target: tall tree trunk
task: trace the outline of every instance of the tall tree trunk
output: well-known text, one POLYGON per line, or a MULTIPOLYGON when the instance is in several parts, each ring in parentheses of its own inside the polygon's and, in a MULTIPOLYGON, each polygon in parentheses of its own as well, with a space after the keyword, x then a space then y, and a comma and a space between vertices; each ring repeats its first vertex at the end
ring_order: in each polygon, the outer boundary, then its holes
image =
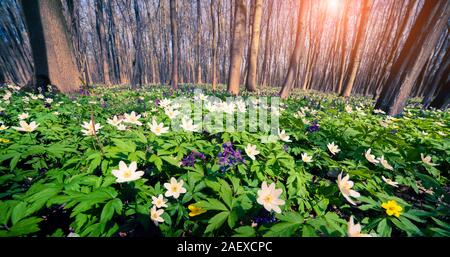
POLYGON ((430 0, 425 2, 420 12, 413 25, 400 55, 393 66, 393 70, 390 75, 376 104, 376 109, 381 109, 390 115, 397 115, 402 112, 414 84, 420 74, 421 69, 426 63, 430 55, 436 46, 440 36, 447 23, 450 13, 450 2, 446 1, 436 1, 430 0))
POLYGON ((47 0, 41 1, 36 1, 22 0, 21 2, 25 16, 32 52, 35 70, 36 86, 41 88, 43 85, 45 91, 47 85, 42 84, 50 82, 63 92, 72 92, 79 89, 81 77, 76 64, 73 47, 68 34, 68 29, 63 16, 61 1, 51 1, 47 0))
POLYGON ((227 91, 232 94, 237 95, 239 92, 240 76, 242 60, 244 50, 245 36, 246 16, 247 12, 246 7, 246 0, 235 0, 234 30, 233 31, 232 43, 230 59, 230 63, 228 85, 227 91))
POLYGON ((268 0, 268 8, 267 23, 265 35, 264 53, 264 57, 261 71, 261 77, 260 82, 264 87, 267 83, 268 77, 268 69, 267 71, 269 58, 270 44, 269 46, 270 38, 270 25, 273 7, 272 8, 273 2, 273 0, 268 0))
POLYGON ((431 102, 432 98, 437 90, 439 86, 446 82, 450 73, 450 49, 447 49, 447 50, 442 61, 441 65, 438 69, 433 79, 430 83, 430 84, 427 88, 425 95, 422 102, 423 103, 423 107, 424 109, 428 108, 431 102))
POLYGON ((177 0, 170 0, 170 19, 171 27, 172 49, 172 70, 171 85, 174 89, 178 89, 178 43, 177 22, 177 0))
POLYGON ((197 31, 196 35, 197 53, 197 84, 201 84, 202 82, 202 77, 201 58, 201 35, 202 31, 201 27, 202 23, 201 18, 201 4, 200 0, 197 0, 197 31))
POLYGON ((247 80, 246 87, 247 85, 247 90, 252 91, 256 91, 257 85, 256 86, 257 80, 257 61, 259 49, 260 33, 261 22, 262 10, 262 0, 254 0, 254 9, 253 20, 251 40, 251 45, 250 50, 248 70, 247 80))
MULTIPOLYGON (((217 55, 216 44, 217 46, 216 37, 216 20, 214 9, 214 0, 211 0, 210 7, 211 16, 212 32, 212 40, 211 44, 212 58, 212 79, 211 77, 213 91, 217 90, 216 89, 217 83, 217 67, 216 69, 217 63, 217 55)), ((217 1, 219 1, 218 8, 220 8, 220 0, 217 1)))
MULTIPOLYGON (((141 15, 139 11, 139 1, 135 0, 134 1, 134 11, 136 23, 135 44, 135 54, 133 63, 132 78, 132 86, 135 87, 138 85, 142 85, 143 83, 142 79, 143 75, 142 50, 143 52, 142 45, 142 26, 141 15)), ((150 58, 152 57, 148 57, 146 58, 150 58)))
POLYGON ((302 44, 302 37, 303 19, 302 19, 306 10, 305 10, 307 0, 300 0, 298 14, 297 31, 296 36, 295 47, 293 52, 290 58, 289 66, 287 74, 285 78, 283 86, 280 92, 280 97, 284 99, 288 97, 294 82, 294 78, 296 74, 301 52, 302 44))
POLYGON ((447 108, 450 103, 450 78, 447 77, 446 81, 445 82, 442 86, 435 98, 431 103, 430 106, 438 109, 443 109, 447 108))
POLYGON ((366 32, 366 26, 368 22, 370 9, 368 0, 363 0, 362 5, 360 22, 357 34, 355 43, 352 50, 350 57, 350 67, 351 71, 347 82, 345 86, 340 94, 342 96, 347 97, 351 94, 359 67, 361 62, 362 53, 364 49, 364 42, 363 42, 366 32))

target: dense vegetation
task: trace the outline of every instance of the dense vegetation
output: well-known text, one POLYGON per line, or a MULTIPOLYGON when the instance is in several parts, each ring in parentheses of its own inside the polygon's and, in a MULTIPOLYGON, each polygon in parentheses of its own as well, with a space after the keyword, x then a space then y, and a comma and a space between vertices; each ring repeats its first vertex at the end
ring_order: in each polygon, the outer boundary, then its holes
MULTIPOLYGON (((49 92, 45 95, 28 93, 6 85, 1 88, 0 121, 0 236, 145 236, 152 235, 175 236, 364 236, 450 236, 450 196, 449 192, 450 148, 450 114, 448 110, 422 110, 420 100, 410 99, 403 115, 395 118, 373 109, 374 100, 364 97, 341 98, 330 94, 294 91, 279 107, 281 133, 272 137, 266 132, 220 132, 196 131, 192 123, 183 123, 183 130, 174 132, 169 126, 172 118, 179 119, 182 115, 169 100, 181 96, 203 102, 205 108, 212 108, 207 96, 194 96, 192 86, 183 85, 178 92, 166 87, 148 87, 132 90, 116 87, 101 87, 78 94, 65 95, 49 92)), ((233 115, 244 110, 238 102, 234 102, 233 115)), ((261 95, 273 95, 276 89, 261 89, 261 95)), ((228 93, 220 90, 214 94, 224 100, 228 93)), ((246 107, 259 105, 254 99, 247 101, 246 107)))

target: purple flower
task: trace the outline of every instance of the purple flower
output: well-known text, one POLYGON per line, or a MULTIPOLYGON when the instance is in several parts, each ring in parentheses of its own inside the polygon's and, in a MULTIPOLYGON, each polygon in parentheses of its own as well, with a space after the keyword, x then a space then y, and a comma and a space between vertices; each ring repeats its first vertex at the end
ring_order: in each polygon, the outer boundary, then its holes
POLYGON ((222 167, 220 167, 221 172, 224 172, 236 165, 240 163, 245 163, 245 161, 241 154, 240 150, 236 150, 233 148, 233 144, 231 142, 227 142, 222 145, 222 151, 218 155, 219 160, 218 164, 222 167))
POLYGON ((190 151, 192 152, 182 160, 181 165, 184 167, 193 167, 195 163, 196 159, 200 159, 203 161, 207 160, 206 159, 205 155, 202 153, 194 151, 190 151))
POLYGON ((265 210, 264 210, 262 214, 261 215, 254 218, 253 221, 259 225, 264 224, 270 223, 274 223, 278 221, 277 220, 275 217, 275 213, 271 213, 265 210))
POLYGON ((307 129, 308 132, 313 133, 319 131, 320 126, 319 125, 317 121, 314 121, 307 129))

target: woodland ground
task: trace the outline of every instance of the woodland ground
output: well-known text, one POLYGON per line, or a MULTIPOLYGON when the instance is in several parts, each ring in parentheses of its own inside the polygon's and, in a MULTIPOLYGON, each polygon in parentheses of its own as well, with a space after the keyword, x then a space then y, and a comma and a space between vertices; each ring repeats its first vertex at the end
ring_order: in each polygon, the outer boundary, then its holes
MULTIPOLYGON (((169 100, 181 95, 214 106, 206 97, 193 96, 193 85, 183 85, 177 92, 163 86, 150 86, 131 90, 120 87, 98 87, 82 94, 67 95, 48 93, 44 95, 21 92, 5 86, 0 89, 2 99, 0 106, 0 236, 149 236, 366 236, 450 236, 450 201, 449 186, 450 154, 450 111, 421 110, 420 99, 411 99, 402 116, 390 117, 374 109, 374 100, 363 97, 341 98, 331 94, 295 91, 277 110, 280 114, 280 128, 286 131, 270 138, 267 132, 191 132, 188 125, 176 132, 169 128, 172 119, 179 119, 181 114, 173 115, 177 108, 169 100), (29 126, 34 121, 38 127, 29 126)), ((203 84, 205 96, 213 95, 224 100, 227 95, 223 90, 213 93, 203 84)), ((278 89, 262 89, 260 95, 274 96, 278 89)), ((236 101, 231 112, 235 114, 242 111, 236 101)), ((223 111, 221 103, 216 103, 217 114, 223 111)), ((249 100, 247 107, 259 104, 249 100)))

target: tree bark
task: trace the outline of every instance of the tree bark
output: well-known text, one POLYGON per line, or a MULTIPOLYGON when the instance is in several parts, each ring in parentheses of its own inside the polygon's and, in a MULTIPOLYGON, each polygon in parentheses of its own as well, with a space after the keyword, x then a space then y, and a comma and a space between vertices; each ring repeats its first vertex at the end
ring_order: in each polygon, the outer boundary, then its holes
POLYGON ((240 74, 241 70, 242 58, 244 50, 245 37, 246 15, 247 12, 246 7, 246 0, 235 0, 235 10, 233 31, 231 51, 230 59, 230 63, 228 85, 227 91, 232 94, 235 95, 239 94, 240 74))
POLYGON ((355 44, 352 50, 350 57, 350 66, 351 70, 348 81, 340 94, 342 96, 347 97, 351 94, 359 67, 361 62, 362 53, 364 49, 364 42, 363 42, 366 32, 366 26, 368 22, 370 8, 369 5, 368 0, 363 0, 362 5, 360 22, 356 38, 355 44))
POLYGON ((296 36, 295 47, 293 52, 290 58, 289 66, 287 74, 285 78, 283 86, 280 92, 280 97, 284 99, 288 97, 293 84, 299 62, 301 52, 302 44, 302 39, 301 35, 302 35, 303 22, 302 22, 305 10, 305 5, 308 0, 300 0, 298 14, 297 31, 296 36))
POLYGON ((172 70, 171 85, 174 89, 178 89, 178 43, 177 22, 177 0, 170 0, 170 19, 171 27, 172 49, 172 70))
POLYGON ((376 109, 381 109, 390 115, 396 115, 401 114, 415 82, 420 74, 421 69, 426 63, 429 57, 436 45, 442 32, 445 27, 450 16, 450 2, 446 1, 436 1, 430 0, 425 2, 412 27, 404 46, 397 60, 393 66, 393 70, 383 88, 381 95, 376 104, 376 109))
POLYGON ((250 51, 249 60, 247 80, 246 87, 247 85, 247 90, 252 92, 256 91, 257 85, 257 62, 259 49, 260 33, 261 22, 262 10, 262 0, 254 0, 254 9, 253 20, 252 31, 250 51))
POLYGON ((25 16, 32 52, 35 72, 36 86, 41 87, 45 90, 48 82, 54 85, 62 92, 73 92, 79 89, 80 84, 80 75, 76 63, 74 55, 74 50, 69 38, 67 26, 63 17, 62 6, 60 1, 43 0, 39 1, 22 0, 21 2, 25 16))

